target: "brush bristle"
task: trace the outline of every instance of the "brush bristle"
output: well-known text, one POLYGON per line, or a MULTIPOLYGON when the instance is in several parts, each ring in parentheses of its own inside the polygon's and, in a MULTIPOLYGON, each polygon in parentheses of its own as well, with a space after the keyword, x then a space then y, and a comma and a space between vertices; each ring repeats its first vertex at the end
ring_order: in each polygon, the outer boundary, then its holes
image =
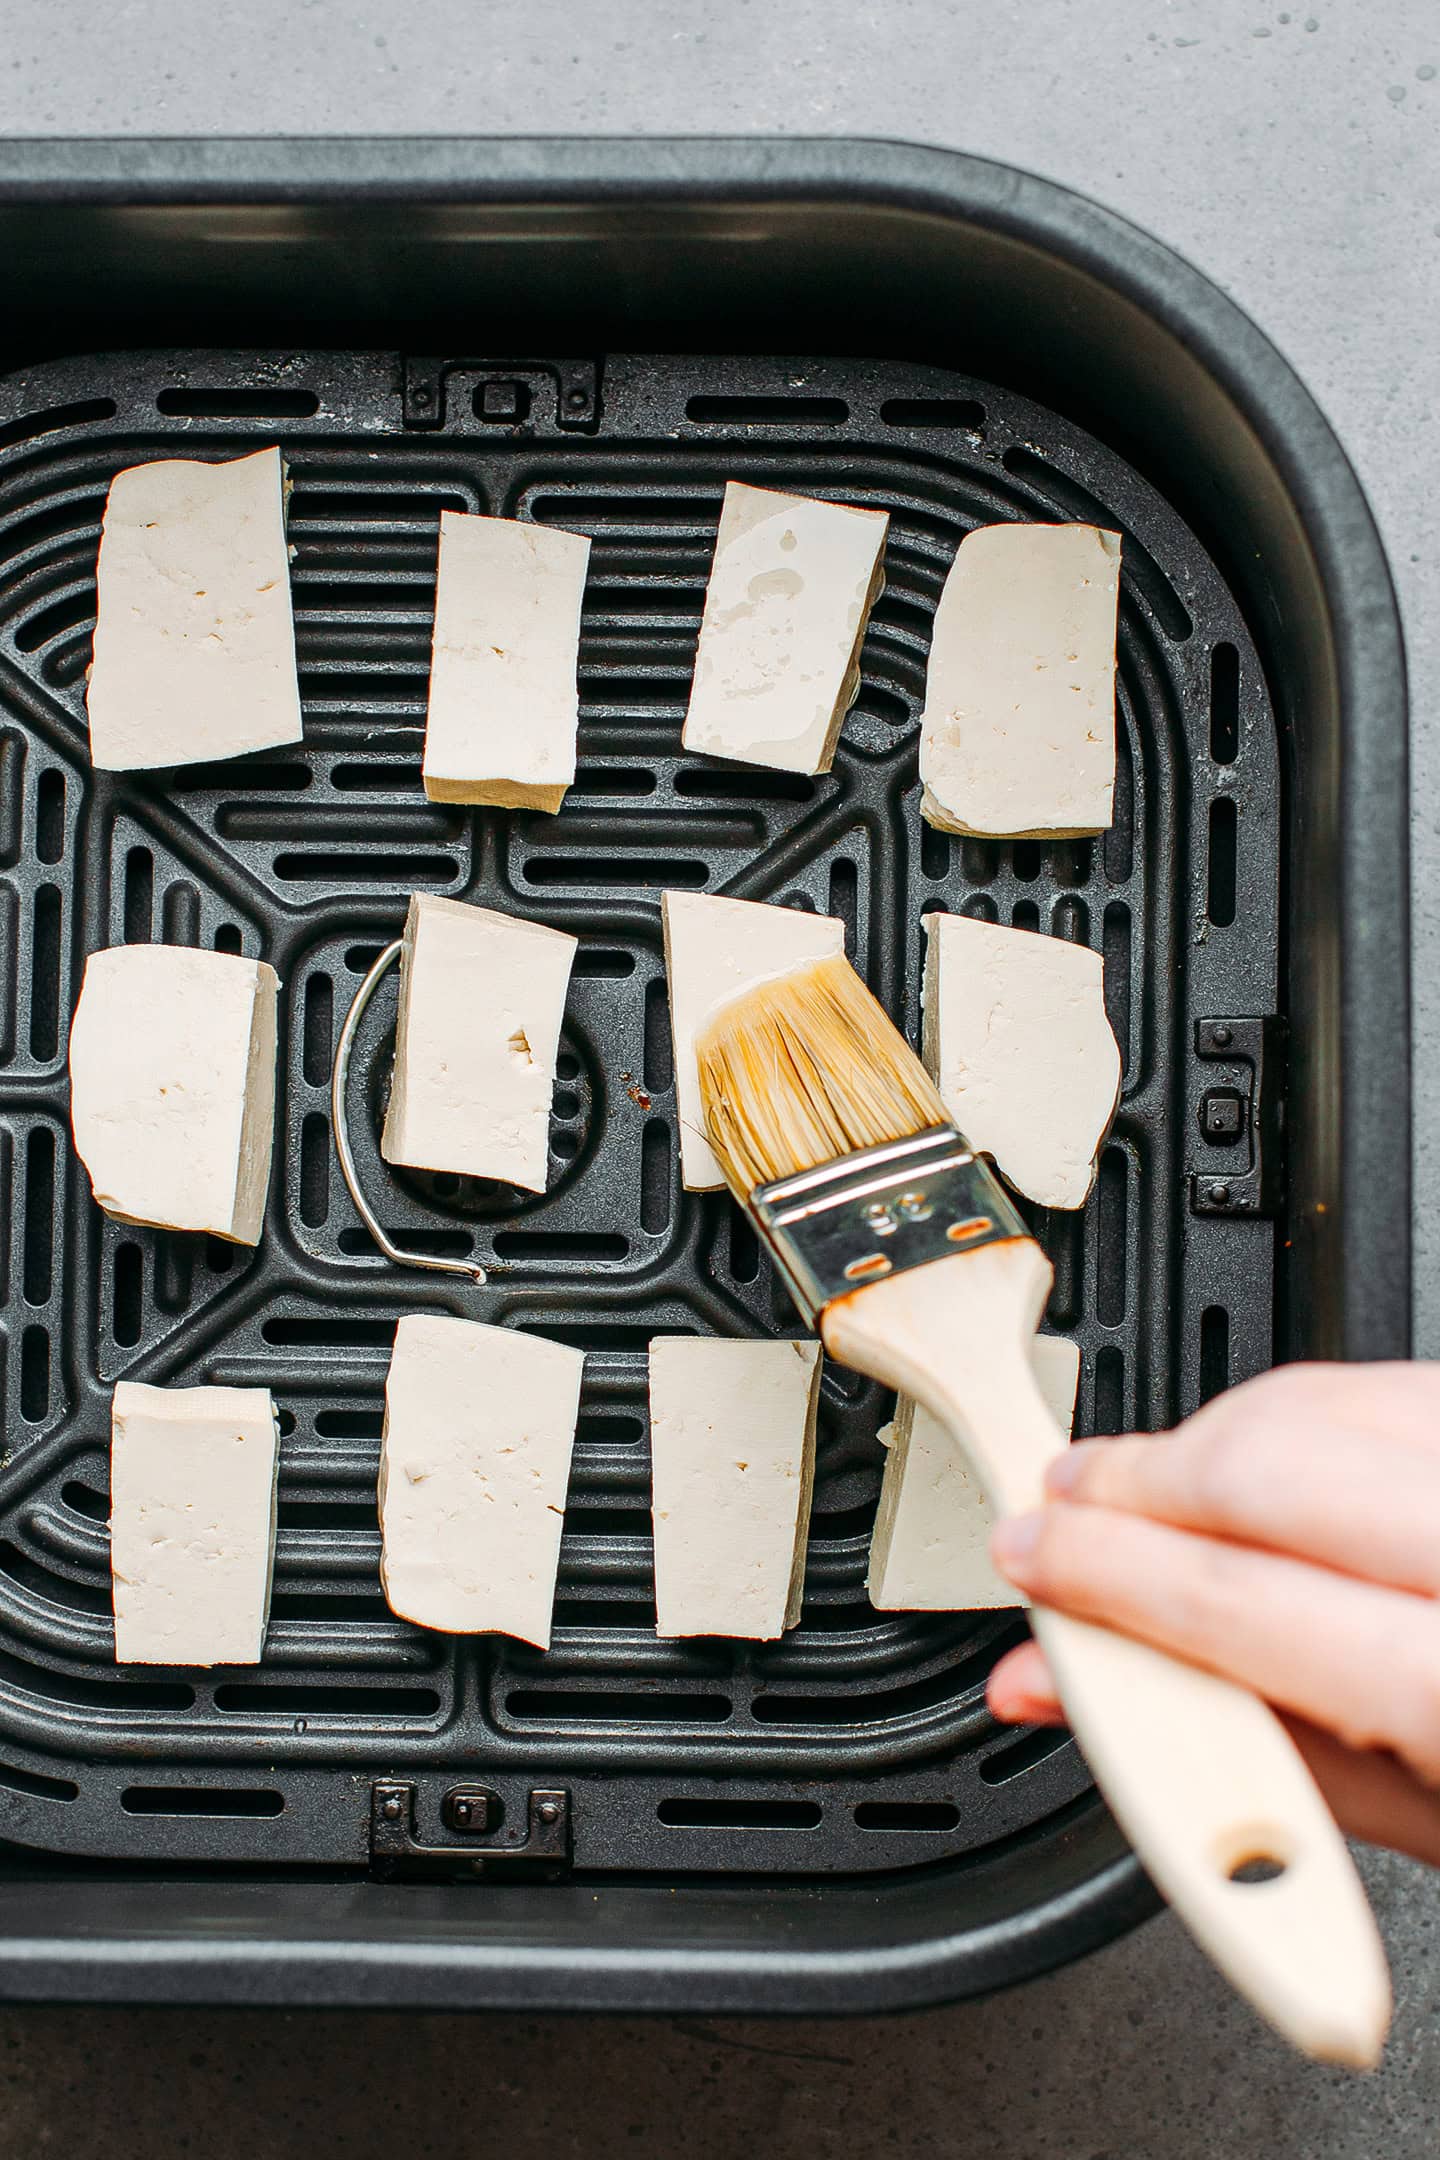
POLYGON ((696 1042, 700 1084, 711 1144, 731 1187, 742 1199, 759 1186, 950 1121, 943 1102, 923 1066, 843 956, 836 954, 762 985, 723 1008, 696 1042))

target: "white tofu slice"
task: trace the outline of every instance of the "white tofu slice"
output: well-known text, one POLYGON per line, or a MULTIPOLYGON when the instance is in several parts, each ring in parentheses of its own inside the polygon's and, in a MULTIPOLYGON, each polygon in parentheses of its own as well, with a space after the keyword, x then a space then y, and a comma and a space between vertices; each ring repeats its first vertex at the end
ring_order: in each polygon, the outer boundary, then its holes
MULTIPOLYGON (((988 1539, 994 1520, 983 1490, 948 1431, 927 1411, 903 1395, 897 1402, 895 1421, 879 1435, 888 1449, 870 1556, 867 1588, 872 1605, 881 1610, 971 1610, 1013 1608, 1026 1602, 1016 1587, 998 1574, 988 1556, 988 1539)), ((1068 1339, 1044 1335, 1036 1337, 1032 1353, 1036 1380, 1066 1440, 1072 1429, 1080 1363, 1079 1347, 1068 1339)))
POLYGON ((280 450, 271 448, 229 461, 162 460, 118 472, 108 492, 99 551, 97 620, 87 698, 92 763, 98 769, 129 770, 214 761, 302 740, 284 512, 285 480, 280 450))
POLYGON ((531 523, 443 511, 442 515, 423 775, 425 791, 431 800, 557 811, 575 774, 578 713, 577 671, 581 609, 591 541, 585 536, 531 523))
POLYGON ((388 1376, 378 1495, 382 1540, 381 1578, 386 1598, 396 1614, 423 1627, 454 1633, 497 1632, 548 1648, 584 1357, 582 1351, 517 1331, 427 1312, 399 1320, 388 1376))
POLYGON ((821 1353, 817 1340, 676 1337, 653 1337, 648 1355, 657 1631, 661 1637, 715 1635, 764 1640, 778 1637, 799 1618, 812 1490, 821 1353))
POLYGON ((933 826, 958 833, 1030 837, 1099 833, 1112 823, 1115 761, 1115 653, 1121 536, 1086 525, 1003 524, 975 530, 962 540, 935 615, 920 746, 923 814, 933 826))
POLYGON ((270 1390, 263 1388, 169 1388, 122 1382, 113 1390, 110 1537, 117 1662, 174 1666, 254 1665, 261 1657, 270 1604, 279 1442, 270 1390))
POLYGON ((492 910, 427 895, 413 895, 406 919, 392 1091, 382 1135, 382 1155, 391 1163, 498 1179, 535 1192, 545 1190, 555 1062, 576 937, 492 910))
POLYGON ((1090 949, 1056 938, 943 913, 923 918, 928 940, 925 970, 924 1057, 952 1117, 977 1151, 991 1155, 1012 1186, 1044 1206, 1067 1209, 1083 1206, 1093 1184, 1097 1155, 1118 1103, 1122 1069, 1120 1053, 1105 1009, 1102 957, 1090 949))
POLYGON ((270 1172, 276 1084, 277 976, 268 964, 232 955, 182 947, 131 944, 90 954, 70 1029, 71 1120, 76 1149, 89 1172, 97 1205, 119 1220, 214 1235, 251 1246, 260 1239, 270 1172))
POLYGON ((695 1049, 696 1041, 717 1008, 760 984, 844 950, 844 926, 838 919, 813 915, 803 910, 682 891, 667 891, 661 896, 683 1184, 689 1190, 716 1189, 725 1181, 707 1137, 695 1049))
POLYGON ((807 774, 829 772, 844 715, 859 688, 859 654, 868 615, 883 583, 880 563, 889 514, 729 482, 726 489, 704 609, 683 743, 690 751, 807 774))

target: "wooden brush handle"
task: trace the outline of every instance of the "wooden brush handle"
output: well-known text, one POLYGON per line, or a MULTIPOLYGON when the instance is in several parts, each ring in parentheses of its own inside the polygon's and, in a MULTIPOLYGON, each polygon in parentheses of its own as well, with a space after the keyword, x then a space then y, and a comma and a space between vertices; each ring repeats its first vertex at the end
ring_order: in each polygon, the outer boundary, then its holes
MULTIPOLYGON (((1106 1800, 1147 1871, 1222 1971, 1276 2027, 1311 2055, 1366 2066, 1376 2061, 1389 2024, 1390 1990, 1383 1948, 1350 1855, 1312 1777, 1280 1721, 1255 1695, 1119 1633, 1038 1608, 1031 1617, 1078 1742, 1106 1800), (1244 1862, 1282 1862, 1284 1871, 1264 1883, 1232 1879, 1244 1862)), ((824 1312, 824 1345, 838 1360, 914 1396, 952 1431, 1002 1514, 1032 1508, 1041 1498, 1045 1467, 1065 1443, 1035 1384, 1028 1353, 1048 1291, 1051 1271, 1037 1245, 1019 1238, 934 1262, 834 1301, 824 1312)))

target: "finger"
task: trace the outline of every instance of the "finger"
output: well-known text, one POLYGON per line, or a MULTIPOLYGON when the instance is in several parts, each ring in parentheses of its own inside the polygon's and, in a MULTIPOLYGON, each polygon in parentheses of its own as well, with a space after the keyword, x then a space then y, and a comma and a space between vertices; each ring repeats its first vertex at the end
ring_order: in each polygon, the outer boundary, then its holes
POLYGON ((1005 1723, 1055 1726, 1066 1720, 1040 1646, 1031 1640, 1008 1652, 991 1672, 987 1686, 987 1703, 993 1716, 1005 1723))
POLYGON ((1220 1425, 1237 1416, 1248 1421, 1262 1406, 1268 1418, 1280 1408, 1301 1422, 1318 1423, 1329 1417, 1363 1428, 1372 1435, 1418 1434, 1428 1439, 1431 1449, 1440 1454, 1440 1362, 1391 1361, 1363 1363, 1300 1363, 1274 1368, 1218 1395, 1192 1416, 1190 1424, 1220 1425))
MULTIPOLYGON (((1316 1780, 1336 1820, 1348 1836, 1403 1853, 1431 1865, 1440 1865, 1440 1799, 1391 1755, 1355 1749, 1307 1721, 1282 1713, 1282 1719, 1316 1780)), ((1004 1723, 1056 1726, 1064 1723, 1064 1714, 1041 1649, 1032 1640, 1007 1653, 991 1674, 987 1697, 992 1714, 1004 1723)))
POLYGON ((1283 1552, 1393 1587, 1435 1597, 1440 1585, 1440 1450, 1417 1432, 1380 1436, 1334 1420, 1304 1421, 1281 1414, 1278 1402, 1269 1414, 1208 1424, 1199 1418, 1164 1438, 1081 1442, 1051 1465, 1049 1492, 1074 1503, 1121 1509, 1202 1533, 1283 1552))
POLYGON ((1286 1724, 1339 1823, 1349 1836, 1403 1853, 1431 1865, 1440 1865, 1440 1799, 1391 1755, 1352 1749, 1333 1735, 1301 1719, 1285 1717, 1286 1724))
POLYGON ((1001 1570, 1036 1601, 1126 1632, 1234 1679, 1271 1701, 1336 1733, 1352 1746, 1394 1748, 1423 1780, 1440 1786, 1440 1607, 1429 1600, 1353 1579, 1286 1556, 1255 1550, 1106 1508, 1057 1503, 1033 1515, 1009 1518, 992 1532, 991 1552, 1001 1570))

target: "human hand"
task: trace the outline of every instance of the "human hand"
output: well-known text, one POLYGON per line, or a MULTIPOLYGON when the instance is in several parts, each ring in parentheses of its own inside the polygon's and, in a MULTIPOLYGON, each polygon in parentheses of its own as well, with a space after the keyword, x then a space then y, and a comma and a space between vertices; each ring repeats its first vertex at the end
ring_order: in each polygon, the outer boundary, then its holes
MULTIPOLYGON (((1168 1436, 1079 1442, 1052 1465, 1045 1508, 998 1524, 990 1545, 996 1565, 1034 1601, 1118 1629, 1227 1676, 1271 1701, 1284 1719, 1346 1832, 1440 1865, 1440 1365, 1394 1364, 1284 1367, 1224 1394, 1168 1436)), ((1064 1714, 1039 1646, 1031 1641, 1002 1658, 989 1679, 989 1707, 1003 1721, 1060 1725, 1064 1714)))

